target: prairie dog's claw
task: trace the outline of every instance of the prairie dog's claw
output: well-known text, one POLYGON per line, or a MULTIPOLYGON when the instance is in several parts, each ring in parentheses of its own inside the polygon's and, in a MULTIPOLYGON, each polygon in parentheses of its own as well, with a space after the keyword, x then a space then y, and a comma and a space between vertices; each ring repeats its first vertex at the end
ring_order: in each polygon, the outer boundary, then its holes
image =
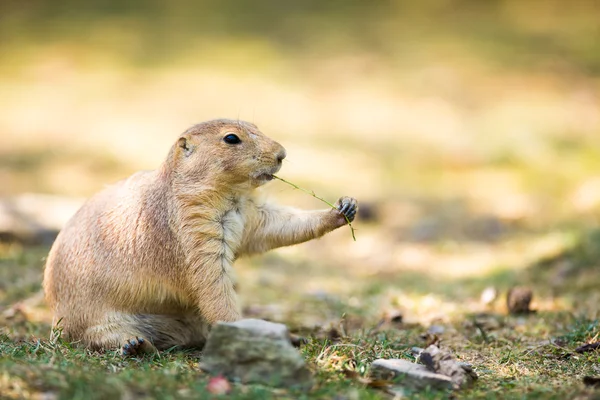
POLYGON ((340 198, 337 203, 337 209, 341 214, 345 216, 349 222, 353 221, 356 215, 358 208, 358 203, 356 199, 349 197, 344 196, 340 198))
POLYGON ((121 354, 124 356, 134 356, 139 355, 150 352, 155 348, 151 344, 144 339, 136 336, 137 337, 129 339, 121 348, 121 354))

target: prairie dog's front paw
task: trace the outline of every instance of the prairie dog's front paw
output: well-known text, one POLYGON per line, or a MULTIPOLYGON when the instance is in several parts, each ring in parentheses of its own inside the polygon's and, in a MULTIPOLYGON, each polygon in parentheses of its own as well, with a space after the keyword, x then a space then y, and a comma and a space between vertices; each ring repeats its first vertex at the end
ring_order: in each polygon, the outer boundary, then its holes
POLYGON ((349 197, 345 196, 340 198, 336 204, 337 210, 340 213, 344 220, 344 223, 351 222, 353 221, 356 215, 358 208, 358 203, 356 199, 349 197))

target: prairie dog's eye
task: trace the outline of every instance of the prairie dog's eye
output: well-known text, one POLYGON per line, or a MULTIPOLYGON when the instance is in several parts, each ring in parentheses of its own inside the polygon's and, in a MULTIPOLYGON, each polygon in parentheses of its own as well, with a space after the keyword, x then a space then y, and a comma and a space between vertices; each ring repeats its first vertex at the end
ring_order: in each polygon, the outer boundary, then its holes
POLYGON ((230 133, 223 137, 224 142, 228 143, 229 144, 237 144, 241 143, 241 141, 239 137, 237 135, 230 133))

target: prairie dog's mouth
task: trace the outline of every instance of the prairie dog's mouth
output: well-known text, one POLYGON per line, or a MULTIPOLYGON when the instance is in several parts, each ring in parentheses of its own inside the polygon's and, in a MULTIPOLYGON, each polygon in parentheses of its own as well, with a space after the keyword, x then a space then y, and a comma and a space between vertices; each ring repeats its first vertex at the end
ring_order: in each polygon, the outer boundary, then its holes
POLYGON ((259 180, 269 181, 273 179, 273 174, 269 174, 265 173, 257 176, 256 179, 259 180))
POLYGON ((254 180, 261 181, 265 182, 273 180, 273 175, 277 173, 281 168, 281 164, 277 165, 272 168, 268 169, 266 168, 261 171, 257 172, 254 176, 254 180))

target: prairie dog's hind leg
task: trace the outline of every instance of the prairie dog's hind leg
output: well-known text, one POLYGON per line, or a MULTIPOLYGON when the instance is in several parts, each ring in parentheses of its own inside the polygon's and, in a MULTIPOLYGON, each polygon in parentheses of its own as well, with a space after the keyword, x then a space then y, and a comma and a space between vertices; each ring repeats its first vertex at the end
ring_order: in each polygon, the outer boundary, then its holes
POLYGON ((209 325, 198 316, 178 316, 151 314, 130 314, 118 312, 111 312, 98 324, 87 329, 83 336, 83 342, 91 348, 104 350, 119 349, 123 355, 133 355, 145 353, 150 353, 170 348, 174 346, 187 347, 202 347, 209 332, 209 325))
POLYGON ((123 313, 112 312, 106 315, 104 319, 97 324, 85 330, 82 339, 83 343, 91 349, 100 350, 115 350, 119 349, 122 355, 127 356, 155 352, 156 348, 142 330, 140 325, 136 316, 123 313))

